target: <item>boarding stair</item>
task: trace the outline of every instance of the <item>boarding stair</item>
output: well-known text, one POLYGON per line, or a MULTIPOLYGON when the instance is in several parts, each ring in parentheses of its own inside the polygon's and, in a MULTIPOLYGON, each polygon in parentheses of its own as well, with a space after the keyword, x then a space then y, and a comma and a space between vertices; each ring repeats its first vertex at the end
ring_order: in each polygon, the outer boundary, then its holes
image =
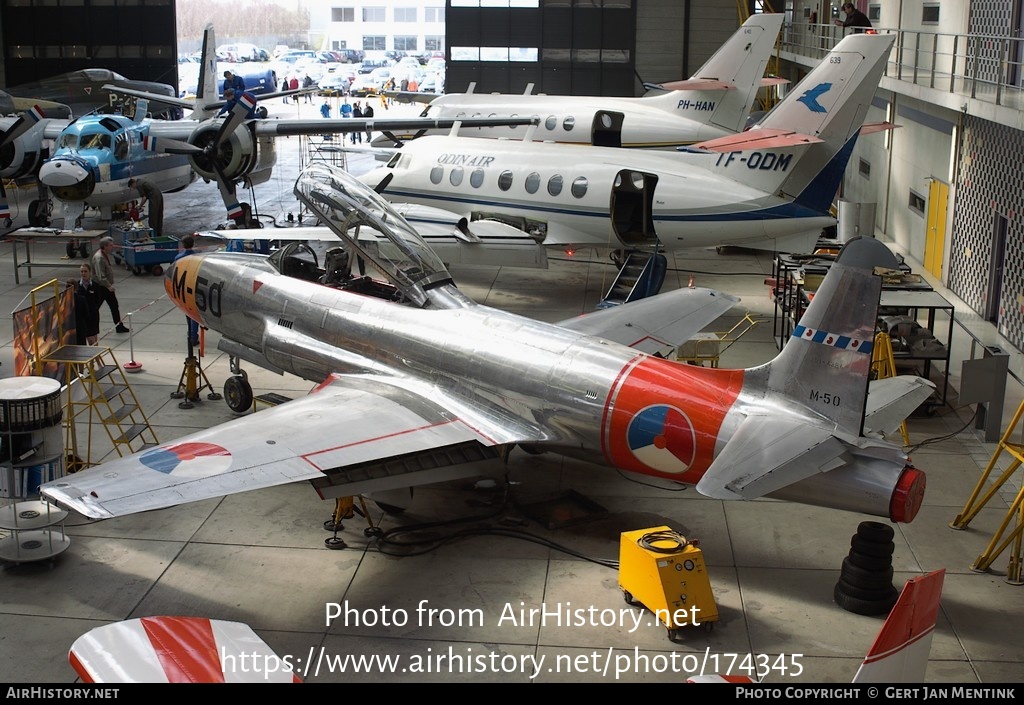
POLYGON ((649 251, 631 251, 627 255, 616 277, 604 298, 598 303, 597 308, 604 309, 657 294, 660 290, 664 280, 667 268, 667 259, 663 254, 649 251))
POLYGON ((94 437, 95 426, 101 426, 118 455, 124 457, 159 444, 156 436, 122 369, 110 348, 85 345, 64 345, 46 356, 45 363, 63 366, 64 389, 67 399, 63 420, 65 431, 65 449, 67 461, 67 472, 74 472, 98 464, 99 444, 94 437), (80 432, 84 432, 84 441, 80 437, 80 432))

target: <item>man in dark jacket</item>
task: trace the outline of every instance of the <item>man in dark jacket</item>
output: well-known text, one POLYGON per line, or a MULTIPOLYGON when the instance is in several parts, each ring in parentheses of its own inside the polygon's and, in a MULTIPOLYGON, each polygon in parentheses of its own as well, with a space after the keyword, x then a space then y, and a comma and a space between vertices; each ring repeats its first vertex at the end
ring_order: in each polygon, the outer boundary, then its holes
POLYGON ((862 32, 866 29, 872 28, 872 24, 867 16, 856 8, 852 3, 847 2, 843 4, 841 8, 846 15, 846 21, 837 19, 834 23, 838 26, 846 28, 854 28, 854 32, 862 32))

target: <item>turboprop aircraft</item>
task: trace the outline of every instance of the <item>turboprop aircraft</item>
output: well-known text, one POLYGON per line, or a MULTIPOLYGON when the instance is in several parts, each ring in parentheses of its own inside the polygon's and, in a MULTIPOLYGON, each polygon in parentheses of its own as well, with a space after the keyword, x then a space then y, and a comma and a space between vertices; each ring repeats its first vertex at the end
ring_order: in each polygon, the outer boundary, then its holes
MULTIPOLYGON (((868 380, 881 281, 874 268, 898 266, 894 254, 872 237, 846 243, 781 353, 769 363, 743 371, 689 366, 649 353, 687 339, 735 305, 737 299, 708 289, 686 288, 552 324, 476 304, 458 289, 440 260, 382 197, 337 167, 315 164, 303 171, 295 186, 296 197, 334 231, 343 245, 336 262, 321 270, 287 246, 271 256, 210 251, 177 259, 164 277, 167 294, 188 316, 222 335, 217 347, 230 355, 233 373, 241 360, 318 383, 311 394, 41 485, 41 494, 61 506, 100 519, 307 479, 323 498, 338 498, 480 475, 481 464, 499 464, 516 445, 532 452, 555 452, 625 471, 693 484, 700 493, 718 499, 778 498, 909 522, 918 513, 926 480, 901 448, 883 437, 930 394, 935 385, 914 375, 875 380, 900 391, 880 406, 868 380), (387 280, 356 273, 350 265, 358 260, 387 280), (372 242, 359 237, 363 229, 377 234, 372 242)), ((251 389, 240 372, 224 385, 229 405, 240 410, 252 405, 251 389)))
POLYGON ((648 251, 731 245, 795 252, 810 252, 822 229, 837 223, 829 212, 893 45, 893 35, 857 34, 845 38, 752 130, 688 146, 685 152, 622 149, 520 140, 484 140, 466 137, 425 136, 405 143, 385 165, 360 177, 394 201, 414 203, 449 211, 454 219, 497 221, 533 235, 544 245, 568 250, 592 246, 648 251))
MULTIPOLYGON (((103 208, 137 199, 139 194, 127 185, 131 178, 145 177, 165 192, 184 188, 198 178, 217 183, 230 219, 246 221, 249 210, 237 201, 236 184, 256 185, 269 179, 276 160, 276 137, 390 129, 452 128, 457 120, 421 118, 389 120, 329 119, 282 120, 251 117, 257 109, 254 96, 246 94, 222 117, 217 112, 227 104, 218 97, 213 27, 206 28, 201 76, 202 94, 193 102, 118 86, 117 90, 136 99, 135 117, 113 114, 90 114, 72 121, 39 119, 33 128, 10 136, 18 123, 13 119, 0 119, 0 143, 14 147, 0 152, 0 174, 7 178, 38 173, 39 180, 63 206, 65 226, 71 229, 89 206, 103 208), (191 119, 161 120, 145 117, 149 99, 192 108, 191 119), (44 158, 44 141, 57 140, 54 155, 44 158)), ((461 124, 529 124, 532 118, 489 118, 463 120, 461 124)), ((30 225, 44 225, 49 206, 37 200, 29 207, 30 225)), ((278 97, 283 93, 267 93, 264 98, 278 97)))
MULTIPOLYGON (((478 117, 502 115, 533 115, 542 122, 535 138, 558 142, 597 145, 609 147, 672 147, 733 134, 744 129, 760 87, 779 83, 773 79, 764 80, 765 68, 774 49, 784 14, 753 14, 689 80, 674 82, 670 91, 655 90, 642 97, 576 96, 535 95, 531 93, 532 83, 525 94, 480 94, 472 92, 440 95, 405 93, 399 95, 429 100, 423 117, 478 117)), ((461 131, 463 136, 482 137, 523 138, 526 128, 494 127, 461 131)), ((383 134, 372 142, 376 146, 384 146, 396 139, 409 139, 413 134, 383 134)))

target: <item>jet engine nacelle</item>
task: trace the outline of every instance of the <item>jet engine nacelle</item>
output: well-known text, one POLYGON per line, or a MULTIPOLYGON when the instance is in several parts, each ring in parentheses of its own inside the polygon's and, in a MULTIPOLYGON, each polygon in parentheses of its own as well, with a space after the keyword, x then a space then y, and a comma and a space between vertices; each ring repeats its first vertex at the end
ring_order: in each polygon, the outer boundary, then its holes
POLYGON ((38 136, 27 133, 12 140, 0 149, 0 178, 15 178, 34 174, 37 170, 46 156, 42 141, 38 136))
POLYGON ((204 150, 203 154, 195 154, 190 157, 194 170, 204 179, 212 181, 218 180, 217 166, 225 178, 231 181, 239 180, 253 172, 259 163, 259 143, 249 127, 243 124, 217 144, 223 119, 205 121, 193 131, 188 140, 191 144, 204 150))

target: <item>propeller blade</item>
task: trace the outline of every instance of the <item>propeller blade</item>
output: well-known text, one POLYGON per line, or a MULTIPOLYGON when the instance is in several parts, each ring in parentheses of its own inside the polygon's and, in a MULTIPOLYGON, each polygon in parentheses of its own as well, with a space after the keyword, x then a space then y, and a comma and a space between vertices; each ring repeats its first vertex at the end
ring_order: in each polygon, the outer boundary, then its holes
POLYGON ((377 185, 374 189, 378 194, 382 194, 391 181, 394 177, 394 173, 388 173, 385 177, 380 180, 377 185))
POLYGON ((229 218, 233 220, 237 220, 243 216, 243 209, 237 199, 234 183, 228 179, 218 164, 214 161, 214 168, 217 174, 217 184, 229 218))

